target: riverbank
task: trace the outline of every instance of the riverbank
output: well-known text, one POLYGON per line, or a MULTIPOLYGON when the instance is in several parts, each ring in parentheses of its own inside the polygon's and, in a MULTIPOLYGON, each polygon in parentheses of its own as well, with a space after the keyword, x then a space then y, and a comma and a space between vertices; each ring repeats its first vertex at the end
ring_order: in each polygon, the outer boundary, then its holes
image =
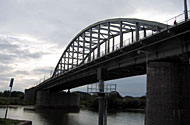
POLYGON ((32 121, 16 120, 12 119, 6 119, 6 121, 2 118, 0 118, 0 125, 4 125, 2 124, 9 125, 32 125, 32 121))
POLYGON ((31 104, 25 101, 23 100, 25 99, 21 99, 17 97, 11 97, 10 99, 7 97, 0 97, 0 105, 31 105, 31 104))
POLYGON ((14 125, 21 123, 23 121, 18 120, 6 119, 6 122, 4 123, 4 119, 2 118, 0 118, 0 124, 2 125, 2 124, 6 124, 11 125, 9 124, 14 125))
MULTIPOLYGON (((64 110, 47 110, 31 110, 35 108, 31 108, 34 106, 18 106, 18 108, 9 108, 8 113, 8 118, 11 119, 17 119, 21 120, 32 121, 32 125, 78 125, 97 125, 98 121, 98 112, 86 109, 81 108, 80 111, 81 112, 73 113, 64 112, 64 110), (26 110, 26 108, 28 109, 28 107, 32 107, 28 110, 26 110)), ((111 125, 127 125, 125 124, 134 125, 141 125, 144 123, 144 119, 145 115, 144 113, 122 112, 118 111, 120 112, 114 112, 108 113, 108 124, 111 125)), ((0 113, 0 117, 3 118, 5 113, 6 108, 0 108, 1 112, 0 113)))
MULTIPOLYGON (((135 97, 127 96, 123 97, 117 92, 113 92, 111 93, 105 97, 108 112, 121 112, 119 111, 133 112, 144 113, 145 111, 145 104, 146 100, 145 96, 139 97, 135 97)), ((93 95, 83 92, 77 92, 80 96, 80 104, 81 108, 86 108, 91 110, 98 111, 98 107, 99 97, 97 95, 93 95)))
MULTIPOLYGON (((132 112, 139 112, 137 113, 145 112, 145 103, 146 98, 145 96, 139 97, 134 97, 128 96, 122 97, 119 93, 115 91, 115 92, 110 93, 110 94, 105 96, 105 99, 107 103, 107 110, 111 112, 123 111, 132 112)), ((98 106, 99 98, 96 94, 92 94, 94 95, 84 92, 73 92, 80 95, 80 107, 83 108, 87 108, 91 110, 98 111, 98 106)), ((7 97, 0 97, 0 107, 6 106, 7 105, 11 105, 10 108, 12 107, 14 108, 15 106, 13 105, 20 105, 24 106, 29 105, 33 105, 25 101, 24 100, 24 99, 19 96, 17 97, 11 97, 10 99, 7 97)), ((4 94, 5 95, 7 95, 5 91, 4 94)), ((20 92, 16 92, 17 94, 20 92)), ((17 95, 15 94, 14 94, 15 96, 17 95)), ((24 96, 23 94, 22 97, 24 96)))

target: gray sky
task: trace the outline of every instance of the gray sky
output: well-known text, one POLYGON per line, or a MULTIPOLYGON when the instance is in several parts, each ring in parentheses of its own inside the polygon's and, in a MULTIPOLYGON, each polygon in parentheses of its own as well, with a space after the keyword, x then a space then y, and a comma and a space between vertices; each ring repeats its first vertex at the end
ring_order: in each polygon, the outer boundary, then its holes
MULTIPOLYGON (((135 18, 158 21, 163 22, 183 12, 183 0, 1 0, 0 3, 0 91, 7 90, 10 78, 13 77, 15 78, 14 90, 24 91, 24 89, 33 86, 49 76, 51 71, 53 71, 64 49, 76 34, 89 25, 101 20, 118 17, 135 18)), ((126 94, 135 96, 144 95, 145 93, 145 75, 131 78, 117 80, 108 82, 113 83, 118 83, 118 90, 124 95, 126 94)), ((82 87, 74 90, 86 90, 86 87, 82 87)))

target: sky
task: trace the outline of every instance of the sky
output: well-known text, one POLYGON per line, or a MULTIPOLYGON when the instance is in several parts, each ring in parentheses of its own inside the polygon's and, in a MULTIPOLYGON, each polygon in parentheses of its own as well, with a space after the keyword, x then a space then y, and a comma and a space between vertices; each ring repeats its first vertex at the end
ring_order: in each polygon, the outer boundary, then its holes
MULTIPOLYGON (((96 22, 107 19, 120 17, 125 18, 135 18, 163 22, 183 12, 183 0, 1 0, 0 3, 0 91, 8 90, 10 78, 15 78, 13 90, 16 91, 24 91, 24 89, 29 88, 50 77, 62 53, 74 36, 86 27, 96 22)), ((122 95, 139 96, 145 95, 146 91, 146 75, 133 77, 116 80, 108 81, 105 83, 117 84, 117 89, 122 95)), ((72 90, 74 91, 82 90, 86 92, 86 86, 78 88, 72 90)), ((189 0, 188 0, 188 7, 190 2, 189 0)))

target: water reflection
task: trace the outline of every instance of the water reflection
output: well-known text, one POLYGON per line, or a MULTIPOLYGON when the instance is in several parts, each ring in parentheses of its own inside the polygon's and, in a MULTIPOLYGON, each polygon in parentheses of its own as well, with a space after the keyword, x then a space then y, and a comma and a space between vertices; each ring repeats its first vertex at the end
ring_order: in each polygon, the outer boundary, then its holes
POLYGON ((37 114, 38 112, 39 116, 46 120, 50 125, 68 125, 68 113, 79 113, 79 110, 65 110, 49 109, 37 109, 36 112, 37 114))
MULTIPOLYGON (((24 107, 20 106, 16 108, 9 108, 8 117, 14 119, 27 120, 31 120, 33 124, 34 125, 97 125, 98 121, 98 113, 96 112, 85 109, 81 109, 79 113, 79 111, 74 111, 70 112, 63 110, 56 110, 54 109, 50 110, 44 109, 40 109, 34 110, 34 108, 32 107, 24 107)), ((108 113, 108 125, 127 125, 125 124, 134 125, 144 125, 144 114, 140 113, 116 112, 118 113, 108 113)), ((5 109, 6 108, 0 108, 0 117, 2 118, 4 117, 5 109)))

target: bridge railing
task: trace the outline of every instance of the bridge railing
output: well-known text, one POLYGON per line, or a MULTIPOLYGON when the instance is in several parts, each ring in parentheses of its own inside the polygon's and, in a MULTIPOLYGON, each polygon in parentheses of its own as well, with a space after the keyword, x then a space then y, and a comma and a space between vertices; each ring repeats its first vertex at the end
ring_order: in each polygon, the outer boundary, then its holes
MULTIPOLYGON (((180 14, 176 16, 165 21, 164 24, 171 25, 169 26, 177 25, 177 24, 185 21, 185 13, 181 13, 183 14, 180 14)), ((188 12, 188 19, 190 19, 190 9, 188 12)))
MULTIPOLYGON (((121 47, 120 48, 120 43, 118 43, 113 46, 109 47, 109 53, 106 53, 105 50, 105 49, 100 52, 100 57, 97 56, 99 55, 96 54, 93 59, 93 57, 91 57, 93 61, 94 60, 97 59, 105 55, 111 53, 120 49, 121 47)), ((123 47, 124 47, 128 46, 137 42, 135 37, 132 39, 134 39, 133 42, 131 37, 129 38, 127 38, 123 40, 123 47)), ((143 32, 142 32, 139 34, 140 40, 152 35, 153 35, 158 32, 147 32, 146 37, 145 37, 143 32)), ((86 61, 85 61, 86 63, 88 62, 86 61)), ((108 48, 107 51, 108 52, 108 48)))
MULTIPOLYGON (((164 24, 167 24, 169 26, 178 25, 176 24, 181 23, 185 21, 185 13, 181 13, 183 14, 180 14, 176 16, 165 21, 164 24)), ((135 37, 133 38, 134 40, 133 42, 131 37, 126 39, 123 41, 123 47, 130 45, 136 42, 138 42, 135 37)), ((139 34, 140 40, 145 38, 149 36, 151 36, 157 33, 158 32, 147 32, 146 37, 145 37, 143 32, 142 32, 139 34)), ((109 50, 111 50, 110 53, 120 49, 121 48, 119 43, 117 44, 115 44, 114 47, 110 47, 109 50)), ((100 52, 100 57, 104 56, 105 54, 106 56, 105 50, 104 50, 100 52)), ((188 19, 190 19, 190 9, 188 12, 188 19)), ((95 56, 94 60, 95 59, 99 58, 96 54, 95 56)))

